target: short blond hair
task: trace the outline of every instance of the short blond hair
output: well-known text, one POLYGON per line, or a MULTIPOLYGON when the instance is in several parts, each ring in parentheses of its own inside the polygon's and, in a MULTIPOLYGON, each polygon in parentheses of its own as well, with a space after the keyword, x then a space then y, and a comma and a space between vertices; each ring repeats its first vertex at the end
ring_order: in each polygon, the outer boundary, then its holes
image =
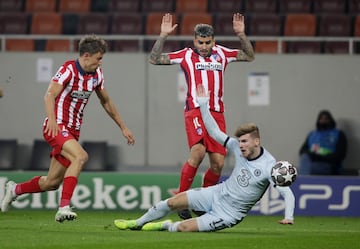
POLYGON ((235 134, 236 137, 240 137, 246 134, 250 134, 253 138, 260 138, 260 134, 259 129, 257 125, 253 123, 247 123, 240 126, 236 129, 235 134))

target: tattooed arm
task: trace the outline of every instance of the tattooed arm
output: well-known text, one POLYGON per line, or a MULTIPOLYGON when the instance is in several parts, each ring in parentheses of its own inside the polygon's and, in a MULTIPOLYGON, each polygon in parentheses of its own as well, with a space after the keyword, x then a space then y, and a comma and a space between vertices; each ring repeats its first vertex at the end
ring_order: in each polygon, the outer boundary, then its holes
POLYGON ((170 59, 168 55, 169 54, 162 53, 163 48, 166 37, 164 37, 160 35, 153 46, 153 47, 150 53, 149 60, 150 63, 156 65, 166 65, 170 64, 170 59))
POLYGON ((176 25, 178 24, 172 25, 172 16, 168 13, 163 16, 161 26, 161 30, 159 38, 156 41, 150 53, 149 60, 150 64, 161 65, 168 65, 170 64, 170 60, 168 55, 164 53, 162 53, 165 41, 167 37, 171 32, 175 30, 175 28, 179 25, 176 25))
POLYGON ((233 17, 233 28, 236 34, 239 38, 241 43, 241 48, 238 53, 237 56, 237 60, 242 61, 252 61, 256 58, 254 56, 254 51, 250 41, 248 39, 245 33, 245 31, 244 16, 238 13, 235 13, 233 17))

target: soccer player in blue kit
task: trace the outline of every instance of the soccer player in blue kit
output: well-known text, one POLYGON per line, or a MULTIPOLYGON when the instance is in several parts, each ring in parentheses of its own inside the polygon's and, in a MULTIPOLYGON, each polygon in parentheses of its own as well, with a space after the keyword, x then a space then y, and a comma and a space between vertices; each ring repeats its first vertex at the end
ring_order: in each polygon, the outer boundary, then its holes
MULTIPOLYGON (((115 226, 122 230, 126 229, 152 231, 159 230, 167 230, 171 232, 200 232, 215 231, 231 227, 241 222, 251 209, 261 198, 270 185, 274 183, 271 178, 271 170, 276 162, 275 158, 263 147, 260 144, 259 128, 253 123, 243 125, 238 128, 235 134, 237 138, 233 138, 222 132, 218 127, 211 115, 208 108, 208 90, 203 87, 200 83, 197 87, 197 99, 199 103, 202 116, 207 130, 211 137, 224 146, 228 151, 234 155, 235 161, 234 169, 228 179, 223 182, 216 185, 204 188, 191 189, 187 191, 179 193, 171 198, 161 201, 151 208, 143 215, 139 218, 135 220, 128 220, 118 219, 114 221, 115 226), (201 216, 186 220, 174 222, 167 220, 156 222, 152 222, 165 216, 170 212, 187 208, 206 212, 201 216)), ((295 198, 291 189, 287 186, 275 186, 285 200, 285 218, 279 221, 280 224, 294 224, 294 215, 295 198)))

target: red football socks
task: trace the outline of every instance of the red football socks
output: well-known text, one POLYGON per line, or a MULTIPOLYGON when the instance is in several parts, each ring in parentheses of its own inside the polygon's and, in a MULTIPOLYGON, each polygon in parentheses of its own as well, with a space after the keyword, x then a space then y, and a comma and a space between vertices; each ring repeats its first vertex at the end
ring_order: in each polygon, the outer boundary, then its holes
POLYGON ((215 174, 210 168, 205 172, 204 177, 202 187, 206 187, 216 185, 218 182, 220 178, 220 175, 215 174))
POLYGON ((183 165, 183 167, 182 168, 180 180, 179 192, 182 192, 187 190, 190 188, 197 171, 197 168, 192 166, 187 162, 183 165))
POLYGON ((36 176, 29 180, 29 181, 17 184, 15 188, 15 193, 16 195, 20 195, 26 193, 35 193, 42 192, 42 190, 41 190, 38 182, 41 177, 42 176, 36 176))
POLYGON ((63 182, 63 186, 61 198, 59 207, 62 207, 70 205, 70 201, 73 194, 75 188, 77 184, 78 180, 77 178, 73 176, 68 176, 70 177, 65 177, 63 182))

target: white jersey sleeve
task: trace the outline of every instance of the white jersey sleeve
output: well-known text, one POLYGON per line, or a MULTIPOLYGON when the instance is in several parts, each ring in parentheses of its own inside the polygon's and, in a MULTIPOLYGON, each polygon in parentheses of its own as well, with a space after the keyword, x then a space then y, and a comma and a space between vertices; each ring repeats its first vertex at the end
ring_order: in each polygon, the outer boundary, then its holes
POLYGON ((207 105, 208 103, 208 99, 210 98, 204 97, 198 97, 197 99, 200 105, 200 109, 202 116, 202 118, 206 127, 206 129, 209 135, 219 143, 223 145, 225 147, 229 137, 228 135, 221 131, 213 117, 212 117, 207 105))

